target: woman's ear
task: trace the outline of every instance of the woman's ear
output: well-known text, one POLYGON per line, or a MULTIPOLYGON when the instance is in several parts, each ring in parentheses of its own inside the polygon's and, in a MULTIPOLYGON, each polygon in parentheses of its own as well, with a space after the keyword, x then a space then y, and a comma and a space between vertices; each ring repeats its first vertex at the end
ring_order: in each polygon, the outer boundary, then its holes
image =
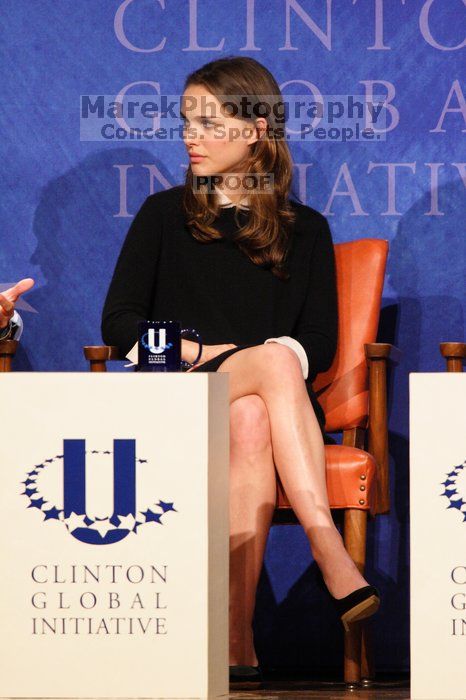
POLYGON ((251 126, 252 134, 247 141, 248 145, 251 145, 258 141, 262 139, 266 132, 267 128, 267 123, 266 118, 260 117, 255 119, 255 122, 251 126))

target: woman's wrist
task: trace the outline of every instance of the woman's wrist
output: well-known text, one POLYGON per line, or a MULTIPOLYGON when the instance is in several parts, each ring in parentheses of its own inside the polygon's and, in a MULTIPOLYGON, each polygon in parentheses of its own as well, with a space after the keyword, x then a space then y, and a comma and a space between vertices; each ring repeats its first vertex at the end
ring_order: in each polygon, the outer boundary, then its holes
POLYGON ((199 345, 197 342, 186 339, 181 339, 181 359, 192 364, 196 358, 198 354, 199 350, 199 345))
MULTIPOLYGON (((215 345, 203 345, 203 349, 202 354, 198 361, 199 362, 204 362, 229 349, 237 347, 237 344, 228 343, 215 345)), ((199 350, 199 346, 197 342, 184 339, 182 339, 181 359, 186 361, 192 364, 197 357, 199 350)))

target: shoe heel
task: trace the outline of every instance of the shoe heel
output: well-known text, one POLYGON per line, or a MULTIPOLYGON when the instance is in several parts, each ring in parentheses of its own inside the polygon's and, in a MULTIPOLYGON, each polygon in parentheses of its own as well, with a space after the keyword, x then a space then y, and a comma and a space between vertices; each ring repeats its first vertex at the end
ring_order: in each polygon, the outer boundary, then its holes
POLYGON ((380 593, 373 585, 367 585, 355 590, 344 598, 340 599, 333 598, 324 582, 322 572, 318 569, 316 573, 316 579, 318 586, 324 590, 330 598, 344 626, 345 632, 349 632, 351 623, 364 619, 374 614, 378 609, 380 605, 380 593))
POLYGON ((367 618, 374 614, 378 609, 380 604, 380 600, 375 594, 354 606, 340 617, 346 632, 349 632, 350 628, 350 624, 367 618))

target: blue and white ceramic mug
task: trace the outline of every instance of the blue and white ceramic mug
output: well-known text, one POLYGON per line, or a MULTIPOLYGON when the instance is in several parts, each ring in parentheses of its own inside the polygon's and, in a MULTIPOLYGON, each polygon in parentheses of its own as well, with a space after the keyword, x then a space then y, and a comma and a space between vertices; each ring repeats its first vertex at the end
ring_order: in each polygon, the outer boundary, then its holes
POLYGON ((195 329, 181 329, 180 321, 140 321, 138 325, 138 371, 159 371, 163 372, 180 371, 193 367, 199 360, 202 354, 202 343, 200 335, 195 329), (182 337, 187 334, 194 334, 199 345, 198 355, 192 364, 181 359, 182 337))

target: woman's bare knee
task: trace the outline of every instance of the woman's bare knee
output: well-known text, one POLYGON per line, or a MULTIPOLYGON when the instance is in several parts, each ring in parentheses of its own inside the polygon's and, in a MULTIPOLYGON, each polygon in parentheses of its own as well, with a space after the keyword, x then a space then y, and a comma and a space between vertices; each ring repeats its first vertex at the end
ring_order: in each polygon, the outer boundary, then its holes
POLYGON ((230 404, 237 400, 246 396, 256 394, 262 398, 276 390, 282 392, 287 388, 294 390, 306 390, 300 361, 296 352, 291 348, 280 343, 267 343, 244 349, 229 356, 220 364, 218 371, 230 373, 230 404))
POLYGON ((281 343, 272 342, 251 347, 231 355, 222 362, 217 370, 221 371, 232 372, 237 368, 246 366, 254 375, 276 373, 284 377, 285 376, 295 375, 302 378, 302 370, 300 361, 296 352, 288 346, 281 343))
POLYGON ((253 454, 267 449, 271 444, 271 435, 269 418, 266 406, 262 398, 256 394, 249 394, 233 401, 230 405, 230 438, 231 448, 237 451, 253 454))
POLYGON ((280 385, 292 383, 302 385, 304 381, 301 364, 297 353, 290 347, 280 343, 268 343, 261 346, 261 371, 259 376, 267 383, 276 380, 280 380, 280 385))

